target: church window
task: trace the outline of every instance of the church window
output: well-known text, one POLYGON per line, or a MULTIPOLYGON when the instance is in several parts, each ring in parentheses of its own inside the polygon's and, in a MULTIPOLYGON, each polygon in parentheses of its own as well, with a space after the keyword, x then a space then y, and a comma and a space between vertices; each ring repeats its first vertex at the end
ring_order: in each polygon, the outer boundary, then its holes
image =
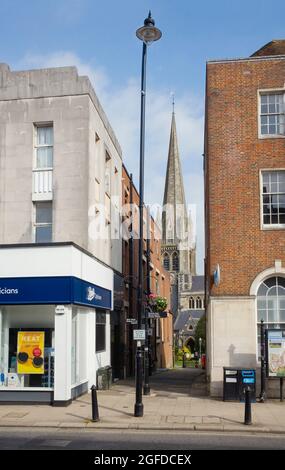
POLYGON ((196 300, 196 308, 198 309, 202 309, 202 299, 198 296, 196 300))
POLYGON ((189 308, 191 309, 195 309, 195 301, 194 297, 190 297, 189 302, 189 308))
POLYGON ((175 271, 179 271, 179 257, 177 253, 174 253, 172 259, 172 270, 175 271))
POLYGON ((165 253, 163 259, 163 265, 166 270, 169 271, 170 267, 170 262, 168 253, 165 253))

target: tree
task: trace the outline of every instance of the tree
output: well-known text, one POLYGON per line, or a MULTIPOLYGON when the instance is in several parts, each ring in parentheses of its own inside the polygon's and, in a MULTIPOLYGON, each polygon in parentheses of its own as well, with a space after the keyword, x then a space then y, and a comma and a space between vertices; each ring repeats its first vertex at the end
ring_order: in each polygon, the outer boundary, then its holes
POLYGON ((195 345, 197 350, 199 347, 199 338, 202 338, 202 349, 203 353, 205 351, 206 339, 206 315, 204 314, 200 319, 197 324, 195 332, 195 345))

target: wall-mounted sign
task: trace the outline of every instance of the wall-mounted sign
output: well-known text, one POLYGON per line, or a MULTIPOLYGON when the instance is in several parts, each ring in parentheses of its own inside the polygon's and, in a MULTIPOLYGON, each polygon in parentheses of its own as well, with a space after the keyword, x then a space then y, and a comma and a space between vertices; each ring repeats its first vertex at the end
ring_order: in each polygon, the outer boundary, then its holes
POLYGON ((75 277, 71 276, 61 276, 57 277, 43 277, 21 278, 0 278, 0 305, 38 304, 76 304, 103 308, 108 309, 112 309, 112 292, 109 290, 75 277))
POLYGON ((18 331, 17 354, 17 370, 18 374, 44 374, 44 332, 26 331, 18 331))
POLYGON ((214 282, 215 286, 218 286, 220 283, 220 268, 219 264, 217 264, 214 272, 213 275, 214 282))
POLYGON ((151 319, 160 318, 160 314, 157 312, 148 311, 147 314, 148 318, 151 319))
POLYGON ((145 329, 140 329, 142 330, 133 330, 133 339, 137 341, 140 341, 145 340, 145 329))
POLYGON ((285 329, 270 329, 266 331, 267 355, 267 371, 268 377, 273 377, 280 378, 285 377, 285 329))
POLYGON ((55 313, 58 315, 62 315, 65 314, 65 306, 63 305, 57 305, 55 309, 55 313))

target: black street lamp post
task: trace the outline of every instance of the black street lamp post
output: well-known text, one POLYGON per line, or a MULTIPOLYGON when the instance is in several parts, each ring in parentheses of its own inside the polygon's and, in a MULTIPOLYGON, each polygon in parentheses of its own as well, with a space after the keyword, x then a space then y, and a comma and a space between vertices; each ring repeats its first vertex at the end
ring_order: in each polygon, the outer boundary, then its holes
MULTIPOLYGON (((148 18, 145 19, 144 25, 136 31, 136 36, 143 41, 142 62, 141 85, 141 103, 140 126, 140 169, 139 192, 139 247, 138 280, 138 329, 142 330, 143 304, 143 218, 144 196, 144 163, 145 141, 145 108, 146 86, 146 69, 147 47, 151 43, 160 39, 162 34, 160 30, 155 27, 155 23, 151 16, 151 12, 149 12, 148 18)), ((136 349, 136 400, 134 412, 134 417, 143 417, 142 389, 142 374, 143 370, 142 363, 142 350, 141 343, 139 342, 136 349)))
POLYGON ((266 368, 265 357, 266 351, 265 332, 265 328, 264 321, 262 318, 261 323, 261 383, 260 402, 265 402, 266 398, 266 368))

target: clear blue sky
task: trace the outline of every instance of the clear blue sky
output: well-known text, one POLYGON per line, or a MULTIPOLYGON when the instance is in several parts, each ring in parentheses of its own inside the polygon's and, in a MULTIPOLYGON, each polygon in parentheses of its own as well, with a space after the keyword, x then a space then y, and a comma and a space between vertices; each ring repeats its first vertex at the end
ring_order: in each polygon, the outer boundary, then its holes
POLYGON ((137 177, 138 157, 139 85, 141 61, 141 43, 136 39, 135 30, 142 24, 150 9, 163 35, 162 39, 149 49, 148 68, 148 111, 146 157, 146 200, 153 202, 162 202, 171 114, 171 104, 170 93, 174 90, 176 98, 176 118, 184 177, 188 202, 197 205, 198 266, 201 273, 203 262, 203 189, 202 184, 203 116, 205 76, 205 64, 208 59, 248 56, 271 39, 284 38, 285 0, 271 2, 263 0, 206 0, 198 2, 191 0, 56 0, 0 0, 1 14, 0 43, 0 62, 7 62, 13 70, 58 65, 77 65, 80 73, 91 75, 94 86, 121 143, 127 168, 137 177))

